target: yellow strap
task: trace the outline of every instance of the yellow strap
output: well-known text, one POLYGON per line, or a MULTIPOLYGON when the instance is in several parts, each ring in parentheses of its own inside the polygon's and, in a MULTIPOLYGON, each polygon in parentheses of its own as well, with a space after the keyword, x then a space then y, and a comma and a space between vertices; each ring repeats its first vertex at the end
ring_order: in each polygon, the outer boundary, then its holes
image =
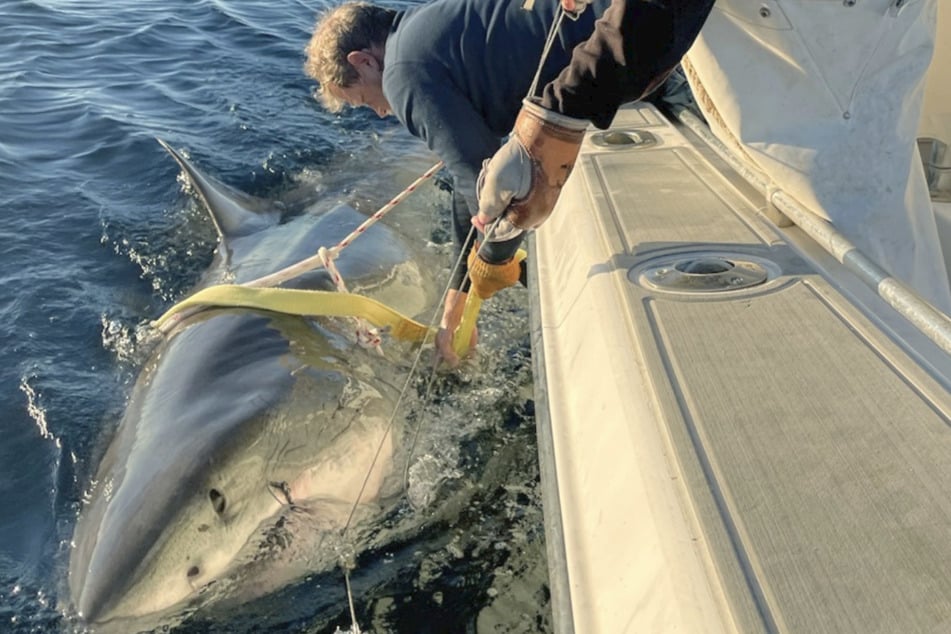
POLYGON ((471 338, 483 300, 474 292, 469 292, 467 296, 460 323, 453 336, 452 346, 454 351, 459 358, 462 358, 469 350, 471 338))
MULTIPOLYGON (((453 335, 452 346, 455 353, 461 358, 468 352, 472 333, 476 325, 477 320, 483 301, 475 292, 469 292, 467 296, 461 320, 459 325, 453 335)), ((516 251, 515 258, 517 262, 523 261, 527 256, 527 252, 521 248, 516 251)))
POLYGON ((430 329, 377 301, 364 296, 348 293, 277 288, 263 288, 234 285, 218 285, 201 290, 172 307, 156 321, 155 326, 160 328, 177 314, 191 307, 204 306, 253 308, 294 315, 311 316, 361 317, 378 327, 388 327, 393 337, 418 343, 433 333, 430 329))

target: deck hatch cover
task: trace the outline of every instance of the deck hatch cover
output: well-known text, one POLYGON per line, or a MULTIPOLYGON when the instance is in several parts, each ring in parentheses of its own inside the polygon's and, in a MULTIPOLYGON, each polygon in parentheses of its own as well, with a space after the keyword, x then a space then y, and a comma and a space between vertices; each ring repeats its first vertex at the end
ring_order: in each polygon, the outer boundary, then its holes
POLYGON ((628 273, 629 280, 642 286, 655 290, 682 293, 710 293, 740 290, 759 285, 774 277, 778 270, 775 264, 745 255, 703 253, 705 254, 682 254, 653 261, 632 269, 628 273))
POLYGON ((613 130, 597 133, 591 136, 591 143, 600 148, 605 148, 614 150, 633 149, 639 149, 656 146, 659 142, 657 137, 649 131, 636 129, 629 130, 613 130))

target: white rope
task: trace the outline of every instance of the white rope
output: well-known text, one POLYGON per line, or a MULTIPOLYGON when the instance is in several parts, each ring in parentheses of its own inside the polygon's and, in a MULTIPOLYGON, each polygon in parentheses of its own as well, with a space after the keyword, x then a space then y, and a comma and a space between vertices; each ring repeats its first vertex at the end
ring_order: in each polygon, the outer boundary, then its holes
POLYGON ((535 97, 537 88, 544 65, 545 60, 546 60, 565 15, 565 12, 559 3, 559 7, 556 13, 556 18, 551 27, 546 40, 536 73, 534 77, 528 93, 528 98, 535 97))
MULTIPOLYGON (((358 317, 353 317, 352 320, 356 325, 355 335, 358 345, 367 349, 373 348, 380 356, 384 355, 381 347, 382 339, 377 328, 370 325, 365 319, 358 317)), ((331 277, 338 291, 344 293, 350 293, 343 279, 335 265, 328 249, 321 247, 318 251, 318 256, 331 277)))
POLYGON ((351 617, 351 623, 350 634, 361 634, 361 630, 357 621, 349 574, 349 569, 345 567, 344 572, 345 585, 351 617))
MULTIPOLYGON (((430 168, 405 189, 383 206, 358 227, 336 245, 328 250, 331 258, 335 259, 343 249, 347 247, 355 238, 362 234, 418 188, 423 182, 432 176, 444 166, 441 160, 430 168)), ((318 254, 302 260, 295 264, 273 273, 245 283, 244 286, 274 286, 322 266, 323 261, 318 252, 318 254)))
MULTIPOLYGON (((405 199, 409 195, 417 189, 419 185, 442 168, 444 163, 440 162, 434 165, 399 194, 392 199, 335 246, 328 249, 330 258, 335 259, 343 249, 405 199)), ((322 266, 324 262, 319 252, 315 255, 304 259, 295 264, 273 273, 242 284, 242 286, 257 287, 266 287, 275 286, 279 284, 322 266)), ((166 321, 159 329, 160 333, 167 334, 176 326, 184 320, 202 311, 205 307, 195 307, 183 310, 166 321)))
MULTIPOLYGON (((417 349, 417 352, 387 423, 386 427, 363 482, 349 513, 348 518, 341 532, 342 536, 346 534, 350 527, 361 498, 362 498, 385 442, 391 430, 397 414, 420 362, 422 355, 423 347, 422 342, 417 349)), ((452 281, 455 273, 461 265, 462 260, 465 256, 465 249, 463 249, 456 261, 450 275, 449 280, 436 307, 428 325, 432 329, 438 319, 448 293, 452 286, 452 281)), ((423 399, 428 398, 437 367, 434 363, 427 388, 424 393, 423 399)), ((417 427, 411 447, 410 456, 415 446, 415 440, 418 436, 421 425, 421 420, 417 425, 417 427)), ((474 231, 473 226, 464 244, 468 244, 474 231)), ((404 486, 406 482, 405 475, 408 471, 409 458, 407 458, 407 465, 404 474, 404 486)))

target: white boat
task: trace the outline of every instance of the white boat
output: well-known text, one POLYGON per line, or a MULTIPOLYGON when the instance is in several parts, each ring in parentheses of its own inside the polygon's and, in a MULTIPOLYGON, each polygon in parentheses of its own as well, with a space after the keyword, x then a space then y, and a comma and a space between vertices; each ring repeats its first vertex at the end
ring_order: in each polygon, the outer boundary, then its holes
POLYGON ((623 108, 609 132, 591 130, 553 216, 533 237, 531 280, 536 403, 554 620, 557 632, 805 632, 951 632, 951 327, 947 273, 951 260, 951 44, 951 7, 943 6, 935 28, 935 0, 721 0, 685 64, 709 125, 684 110, 677 120, 646 103, 623 108), (842 134, 858 131, 865 137, 845 144, 842 134), (893 213, 877 213, 883 201, 895 206, 893 213), (831 151, 831 164, 814 158, 831 151))

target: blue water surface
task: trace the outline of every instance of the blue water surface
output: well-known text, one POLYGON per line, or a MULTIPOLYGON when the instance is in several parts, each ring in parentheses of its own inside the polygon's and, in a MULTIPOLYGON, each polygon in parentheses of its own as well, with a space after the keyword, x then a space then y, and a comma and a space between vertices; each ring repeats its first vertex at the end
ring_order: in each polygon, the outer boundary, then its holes
MULTIPOLYGON (((311 98, 312 82, 302 73, 303 52, 315 15, 329 4, 288 0, 178 0, 93 2, 85 0, 0 0, 0 320, 0 378, 0 632, 80 631, 63 592, 69 541, 84 491, 104 441, 120 413, 142 357, 135 331, 187 292, 211 258, 216 234, 201 209, 182 192, 176 165, 155 141, 156 136, 183 150, 207 172, 240 189, 262 197, 283 199, 290 210, 328 196, 370 211, 435 160, 392 119, 379 121, 370 111, 329 115, 311 98)), ((449 522, 432 527, 416 541, 363 559, 357 616, 374 631, 441 632, 527 632, 548 630, 549 620, 531 405, 528 339, 522 295, 498 307, 499 335, 483 337, 483 362, 439 384, 439 398, 446 407, 484 388, 494 408, 471 433, 449 478, 473 487, 469 503, 449 522), (488 486, 478 471, 489 463, 495 472, 488 486), (510 396, 502 399, 490 391, 505 383, 510 396)), ((331 631, 349 624, 340 578, 328 575, 305 581, 245 615, 181 625, 181 631, 331 631)), ((446 193, 434 185, 403 221, 437 251, 446 240, 446 193)))

